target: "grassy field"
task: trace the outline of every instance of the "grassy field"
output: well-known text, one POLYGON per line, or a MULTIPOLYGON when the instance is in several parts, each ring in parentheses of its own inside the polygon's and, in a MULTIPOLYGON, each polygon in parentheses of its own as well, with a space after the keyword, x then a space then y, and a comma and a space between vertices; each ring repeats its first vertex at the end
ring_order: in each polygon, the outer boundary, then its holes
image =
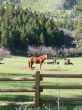
MULTIPOLYGON (((2 60, 0 66, 0 77, 23 77, 21 76, 25 77, 32 76, 36 71, 37 70, 39 70, 39 65, 34 64, 35 70, 30 70, 28 68, 28 58, 24 57, 17 57, 13 56, 9 58, 4 58, 3 62, 2 60)), ((62 59, 56 59, 58 60, 60 64, 59 65, 47 64, 48 60, 45 61, 45 64, 42 65, 42 68, 41 73, 49 73, 60 74, 58 73, 63 74, 61 73, 66 74, 66 73, 73 74, 81 74, 82 72, 82 57, 77 57, 79 58, 70 58, 72 63, 74 64, 72 65, 64 65, 64 60, 62 59)), ((82 90, 73 90, 69 89, 71 90, 43 90, 45 91, 41 93, 42 98, 43 97, 60 97, 58 96, 63 97, 82 97, 82 90)), ((28 101, 33 99, 34 98, 34 94, 32 93, 0 93, 0 101, 28 101)), ((82 79, 80 78, 76 78, 74 79, 75 78, 68 79, 70 78, 65 79, 61 78, 57 79, 59 78, 52 79, 46 78, 40 83, 49 84, 73 84, 71 83, 78 84, 82 84, 82 79)), ((16 82, 18 81, 14 82, 15 81, 9 82, 7 81, 6 83, 1 81, 0 84, 0 88, 26 88, 31 87, 35 84, 34 83, 26 82, 16 82)), ((1 107, 0 110, 9 110, 9 109, 9 108, 4 109, 4 108, 1 107)), ((68 109, 65 109, 67 110, 74 110, 73 108, 69 109, 69 106, 68 109)), ((82 110, 81 106, 79 109, 75 109, 76 110, 82 110)), ((10 107, 10 110, 12 109, 10 107)), ((65 110, 63 109, 60 110, 65 110)), ((54 103, 56 103, 55 101, 54 103)), ((13 109, 14 110, 14 106, 13 109)))

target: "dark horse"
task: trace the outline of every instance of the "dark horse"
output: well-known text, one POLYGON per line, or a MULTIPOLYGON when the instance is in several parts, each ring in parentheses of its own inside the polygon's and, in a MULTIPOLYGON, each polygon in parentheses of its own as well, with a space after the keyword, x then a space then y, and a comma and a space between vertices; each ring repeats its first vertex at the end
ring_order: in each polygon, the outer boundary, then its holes
POLYGON ((42 63, 43 63, 46 58, 47 60, 47 55, 45 54, 43 55, 42 55, 38 57, 33 57, 35 56, 31 57, 30 58, 28 64, 29 62, 29 68, 32 69, 33 67, 32 66, 34 63, 39 64, 40 64, 40 68, 41 70, 42 63))
POLYGON ((65 58, 64 60, 64 64, 67 65, 71 64, 70 63, 70 59, 65 58))
POLYGON ((71 65, 69 64, 73 65, 73 63, 69 61, 71 60, 66 58, 64 60, 64 64, 67 65, 71 65))

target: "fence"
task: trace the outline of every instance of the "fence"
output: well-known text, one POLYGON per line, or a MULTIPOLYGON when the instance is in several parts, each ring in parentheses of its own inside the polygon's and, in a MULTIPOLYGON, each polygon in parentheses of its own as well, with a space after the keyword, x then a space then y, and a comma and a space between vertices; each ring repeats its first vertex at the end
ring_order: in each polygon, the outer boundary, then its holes
MULTIPOLYGON (((39 90, 39 93, 38 92, 39 87, 38 86, 40 83, 41 78, 40 80, 39 77, 40 79, 39 74, 38 75, 37 72, 35 77, 31 77, 23 78, 25 77, 19 78, 20 77, 12 78, 0 78, 0 81, 5 81, 3 82, 8 81, 31 81, 35 82, 35 90, 34 88, 22 89, 0 89, 0 92, 35 92, 35 97, 38 98, 39 96, 39 94, 42 90, 39 90), (36 94, 38 94, 38 97, 36 97, 36 94)), ((14 105, 37 105, 37 103, 34 99, 34 101, 28 102, 0 102, 0 106, 14 105)), ((37 98, 37 100, 38 100, 38 99, 37 98)))
MULTIPOLYGON (((23 89, 0 89, 0 92, 34 92, 35 94, 35 99, 33 101, 29 102, 0 102, 1 107, 2 106, 9 105, 34 105, 38 106, 42 103, 40 102, 44 102, 46 100, 42 98, 41 97, 40 91, 41 92, 45 89, 82 89, 82 85, 42 85, 41 86, 40 81, 42 81, 44 77, 53 78, 82 78, 82 74, 41 74, 40 71, 38 71, 32 76, 34 77, 21 78, 17 77, 19 78, 15 77, 17 78, 0 78, 0 81, 5 81, 3 82, 8 81, 31 81, 35 82, 35 86, 33 88, 23 89)), ((68 100, 75 100, 82 101, 82 98, 61 98, 61 100, 65 100, 63 101, 68 100)), ((54 98, 54 100, 57 100, 57 98, 54 98)), ((47 100, 51 100, 53 99, 49 99, 47 100)))
MULTIPOLYGON (((48 85, 41 85, 40 82, 37 84, 36 83, 37 87, 36 89, 37 93, 36 91, 37 95, 35 95, 35 99, 36 105, 40 105, 41 101, 42 102, 53 100, 55 101, 59 100, 59 96, 58 98, 53 98, 55 99, 50 98, 46 99, 48 98, 45 99, 41 98, 40 94, 39 90, 40 91, 41 88, 43 92, 44 89, 82 89, 82 85, 77 84, 79 85, 60 85, 56 84, 52 85, 48 84, 50 85, 46 84, 48 85)), ((82 78, 82 74, 41 74, 40 71, 35 72, 37 73, 38 77, 39 80, 41 78, 42 79, 46 77, 47 78, 82 78)), ((82 101, 82 98, 60 98, 60 101, 82 101)), ((36 77, 36 73, 35 75, 32 76, 36 77)))

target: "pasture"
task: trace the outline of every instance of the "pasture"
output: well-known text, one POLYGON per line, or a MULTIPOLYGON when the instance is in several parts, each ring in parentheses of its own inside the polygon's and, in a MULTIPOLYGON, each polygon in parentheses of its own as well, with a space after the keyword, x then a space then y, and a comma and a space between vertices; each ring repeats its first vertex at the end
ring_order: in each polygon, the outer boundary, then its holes
MULTIPOLYGON (((24 77, 33 76, 31 75, 35 73, 35 71, 39 70, 39 64, 36 64, 32 65, 36 68, 33 70, 29 70, 28 67, 28 58, 24 57, 19 57, 13 56, 9 58, 3 58, 5 59, 1 61, 0 68, 0 78, 14 77, 19 76, 17 77, 22 77, 22 76, 24 77)), ((45 73, 46 75, 46 73, 63 74, 69 73, 70 74, 81 74, 82 72, 82 57, 77 57, 79 58, 70 58, 71 62, 73 62, 73 65, 64 65, 64 59, 57 59, 58 62, 59 60, 59 65, 53 64, 47 64, 48 61, 52 61, 50 59, 46 60, 45 59, 45 64, 42 65, 41 73, 45 73)), ((82 90, 78 89, 80 90, 71 90, 73 89, 67 90, 56 90, 52 89, 54 90, 44 90, 41 94, 41 96, 46 98, 47 97, 67 97, 65 98, 74 97, 82 97, 82 90)), ((34 93, 14 93, 8 92, 10 93, 0 93, 0 101, 29 101, 33 99, 34 95, 34 93)), ((74 83, 75 85, 78 84, 82 84, 82 79, 80 78, 70 78, 72 79, 68 78, 64 79, 65 78, 55 78, 55 80, 52 78, 48 79, 50 78, 45 78, 42 83, 47 84, 70 84, 74 83)), ((8 81, 5 83, 1 81, 0 84, 0 88, 21 88, 23 89, 28 87, 32 87, 34 83, 24 82, 16 82, 18 81, 14 82, 15 81, 10 82, 8 81)), ((54 103, 56 103, 55 101, 54 103)), ((0 109, 2 110, 2 108, 0 109)), ((3 110, 5 110, 4 108, 3 110)), ((72 110, 71 108, 70 110, 72 110)), ((80 110, 79 108, 78 110, 80 110)))

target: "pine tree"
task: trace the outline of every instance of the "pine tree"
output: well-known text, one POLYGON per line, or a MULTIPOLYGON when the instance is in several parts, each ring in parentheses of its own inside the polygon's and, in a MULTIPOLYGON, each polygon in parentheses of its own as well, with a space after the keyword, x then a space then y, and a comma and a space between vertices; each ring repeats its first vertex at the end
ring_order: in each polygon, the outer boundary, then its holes
POLYGON ((82 0, 79 0, 78 4, 75 9, 75 13, 76 12, 78 16, 77 17, 77 21, 76 28, 73 33, 74 41, 74 42, 76 45, 77 50, 78 52, 82 52, 82 0))

